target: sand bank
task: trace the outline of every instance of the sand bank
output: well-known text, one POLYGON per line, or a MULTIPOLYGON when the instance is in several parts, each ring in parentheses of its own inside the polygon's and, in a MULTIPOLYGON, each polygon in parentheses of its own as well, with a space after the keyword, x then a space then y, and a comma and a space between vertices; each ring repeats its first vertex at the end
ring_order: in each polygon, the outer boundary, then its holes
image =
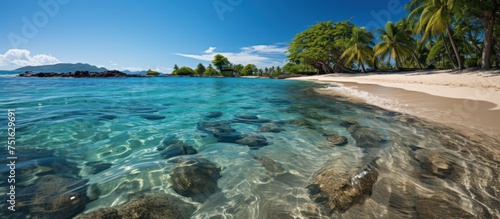
POLYGON ((295 80, 315 81, 328 84, 324 89, 316 89, 321 93, 348 97, 353 100, 363 102, 390 110, 406 113, 456 127, 470 128, 482 131, 495 136, 500 135, 500 71, 456 71, 444 70, 442 71, 424 71, 383 74, 333 74, 293 78, 295 80))

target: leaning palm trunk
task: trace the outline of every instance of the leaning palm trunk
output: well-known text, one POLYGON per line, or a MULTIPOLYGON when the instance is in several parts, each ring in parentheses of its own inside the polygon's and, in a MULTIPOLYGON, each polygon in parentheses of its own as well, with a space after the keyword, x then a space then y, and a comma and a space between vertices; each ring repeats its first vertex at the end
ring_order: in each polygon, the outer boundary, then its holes
POLYGON ((411 51, 413 52, 411 52, 413 57, 417 62, 419 69, 422 69, 422 66, 420 61, 416 55, 415 52, 411 51))
POLYGON ((451 28, 448 24, 447 31, 447 33, 449 37, 451 45, 455 54, 457 61, 458 65, 458 69, 463 69, 463 63, 461 59, 460 53, 453 37, 451 28))
MULTIPOLYGON (((443 44, 445 48, 447 55, 450 61, 456 70, 458 68, 457 64, 455 62, 452 57, 451 52, 447 44, 446 43, 444 36, 445 35, 441 35, 443 42, 443 44)), ((443 65, 444 67, 444 63, 443 61, 443 65)))

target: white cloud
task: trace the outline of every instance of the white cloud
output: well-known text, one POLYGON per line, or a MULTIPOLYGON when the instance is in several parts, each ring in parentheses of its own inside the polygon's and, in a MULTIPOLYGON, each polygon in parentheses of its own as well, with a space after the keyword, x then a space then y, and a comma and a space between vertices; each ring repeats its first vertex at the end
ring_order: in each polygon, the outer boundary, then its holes
POLYGON ((27 66, 34 66, 54 64, 61 63, 58 59, 50 55, 44 54, 37 54, 32 56, 30 50, 20 49, 10 49, 4 54, 0 54, 0 66, 20 67, 27 66))
POLYGON ((254 64, 257 66, 262 68, 272 66, 281 66, 285 64, 286 57, 285 53, 287 49, 286 47, 281 47, 274 45, 256 45, 254 46, 244 47, 239 50, 241 51, 237 53, 229 52, 219 52, 215 53, 214 51, 216 47, 210 47, 201 54, 192 54, 176 53, 176 55, 208 62, 212 60, 215 54, 220 54, 225 56, 233 63, 246 65, 247 64, 254 64))
POLYGON ((209 47, 208 49, 203 52, 205 53, 209 53, 207 54, 213 53, 216 48, 217 47, 209 47))

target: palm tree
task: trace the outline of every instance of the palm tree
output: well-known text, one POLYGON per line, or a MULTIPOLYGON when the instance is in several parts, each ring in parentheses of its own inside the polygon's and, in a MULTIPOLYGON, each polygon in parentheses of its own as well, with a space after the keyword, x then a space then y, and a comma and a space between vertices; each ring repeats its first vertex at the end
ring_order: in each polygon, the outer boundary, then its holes
POLYGON ((352 35, 350 39, 346 43, 346 48, 347 48, 344 52, 341 57, 342 59, 347 57, 345 63, 351 63, 354 59, 359 67, 360 65, 363 72, 366 73, 365 64, 369 62, 369 61, 373 56, 373 46, 374 44, 373 39, 374 37, 372 33, 366 31, 366 29, 355 26, 352 30, 352 35))
POLYGON ((396 69, 399 69, 401 61, 404 58, 412 57, 420 64, 420 63, 415 55, 412 50, 414 47, 414 39, 409 35, 407 31, 402 30, 391 22, 388 22, 385 27, 385 29, 379 29, 378 31, 380 43, 374 47, 374 59, 377 59, 380 55, 380 59, 383 60, 387 59, 389 63, 393 58, 396 65, 396 69))
POLYGON ((409 15, 410 18, 415 18, 420 17, 418 20, 415 31, 419 32, 423 31, 423 37, 424 39, 429 36, 436 36, 440 34, 447 34, 454 52, 456 60, 459 65, 455 68, 462 69, 463 67, 463 63, 461 58, 460 53, 453 36, 453 32, 451 27, 451 23, 453 20, 454 0, 414 0, 406 6, 412 10, 409 15))

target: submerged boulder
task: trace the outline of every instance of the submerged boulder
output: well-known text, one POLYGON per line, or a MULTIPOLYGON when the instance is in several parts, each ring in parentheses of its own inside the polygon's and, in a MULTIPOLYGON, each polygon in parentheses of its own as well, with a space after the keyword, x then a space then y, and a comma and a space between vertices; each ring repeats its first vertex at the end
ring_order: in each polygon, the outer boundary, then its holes
POLYGON ((235 115, 235 120, 234 118, 233 122, 238 123, 255 124, 263 123, 267 123, 271 122, 271 120, 265 119, 260 119, 258 116, 245 114, 238 114, 240 115, 235 115))
POLYGON ((381 143, 385 142, 384 136, 378 132, 365 127, 364 127, 357 125, 353 125, 348 128, 348 130, 353 138, 356 140, 356 145, 360 147, 367 148, 372 148, 379 147, 381 143))
POLYGON ((177 168, 176 166, 170 175, 173 190, 180 195, 187 197, 191 197, 194 201, 203 202, 211 195, 218 191, 217 180, 221 177, 220 172, 221 170, 214 164, 208 160, 203 158, 192 158, 188 159, 180 159, 177 168))
POLYGON ((282 164, 275 161, 270 158, 263 156, 259 157, 254 157, 254 159, 255 159, 261 162, 261 163, 267 171, 271 173, 276 174, 284 173, 285 171, 285 169, 282 164))
POLYGON ((218 140, 219 142, 234 143, 238 140, 242 138, 241 134, 231 127, 231 125, 229 121, 202 121, 198 123, 198 128, 199 130, 207 132, 214 135, 218 140))
POLYGON ((175 143, 166 147, 161 153, 160 151, 160 156, 164 159, 168 159, 174 157, 184 155, 197 154, 197 150, 195 149, 191 146, 185 143, 181 142, 177 143, 175 143))
POLYGON ((349 170, 345 170, 339 169, 334 161, 328 164, 315 174, 311 183, 308 187, 311 199, 322 206, 331 213, 336 212, 342 213, 349 209, 352 205, 364 202, 365 198, 371 195, 373 186, 377 180, 378 174, 376 170, 370 165, 368 165, 363 168, 352 168, 349 170))
POLYGON ((88 186, 86 185, 87 181, 74 178, 65 178, 54 175, 47 175, 42 177, 32 186, 27 187, 19 192, 16 201, 18 200, 17 210, 27 213, 32 218, 70 218, 83 211, 89 199, 86 195, 88 186))
POLYGON ((111 208, 103 208, 87 213, 79 215, 74 219, 94 219, 98 218, 115 219, 137 219, 142 218, 165 219, 189 219, 196 209, 194 205, 187 203, 176 197, 165 193, 153 193, 151 194, 143 194, 133 198, 123 205, 111 208))
POLYGON ((262 135, 261 135, 252 134, 244 136, 242 139, 236 141, 236 143, 243 145, 246 145, 252 148, 258 148, 263 147, 268 145, 267 138, 262 135))
POLYGON ((335 145, 340 146, 346 145, 348 143, 348 139, 344 136, 342 136, 335 132, 331 132, 329 133, 325 133, 324 135, 328 141, 335 145))
POLYGON ((223 115, 223 112, 217 111, 213 111, 215 112, 209 112, 204 115, 205 117, 210 118, 217 118, 223 115))
POLYGON ((259 128, 259 132, 269 132, 278 133, 282 131, 283 131, 283 129, 277 125, 272 123, 266 123, 260 126, 262 127, 259 128))

